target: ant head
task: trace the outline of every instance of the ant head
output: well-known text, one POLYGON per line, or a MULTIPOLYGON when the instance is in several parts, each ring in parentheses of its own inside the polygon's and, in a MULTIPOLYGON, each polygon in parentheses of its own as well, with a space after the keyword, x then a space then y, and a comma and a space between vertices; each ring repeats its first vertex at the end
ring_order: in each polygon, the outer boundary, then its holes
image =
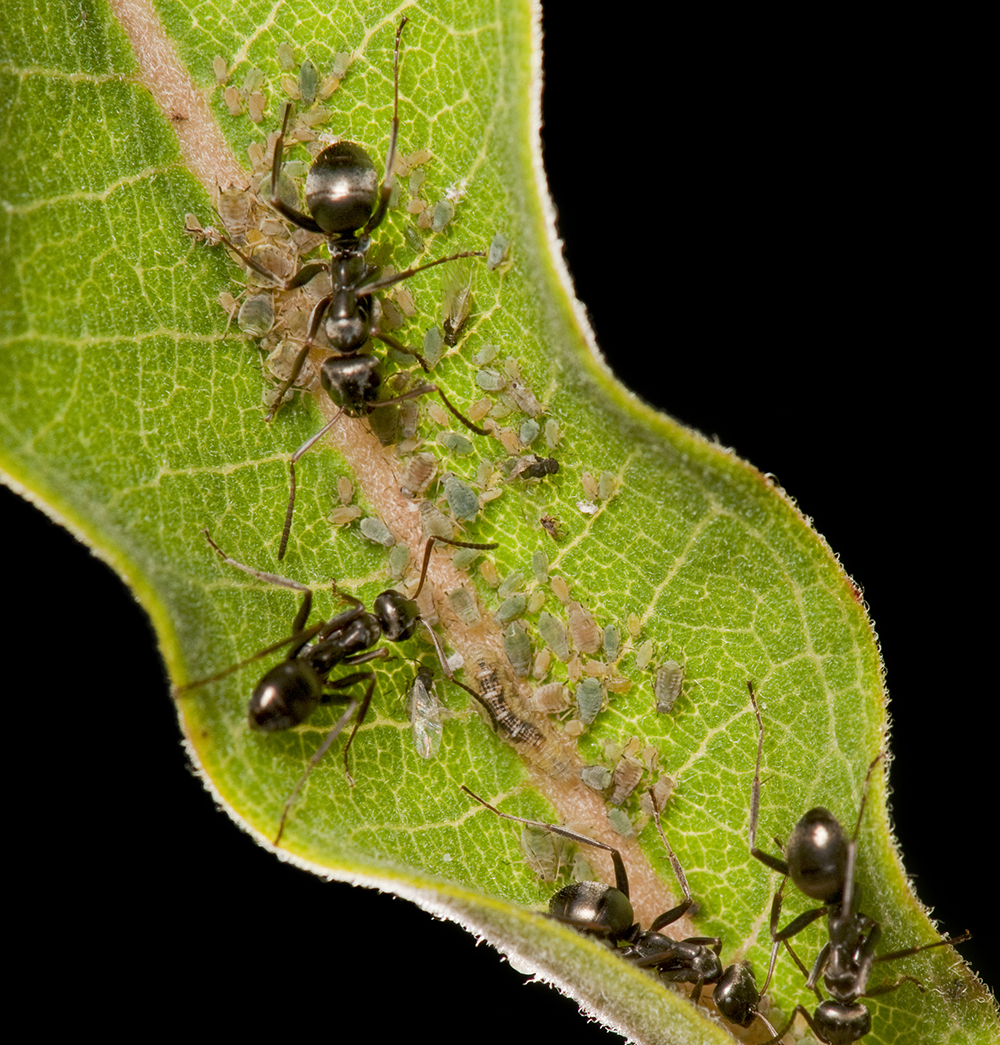
POLYGON ((351 235, 366 224, 371 216, 379 194, 379 181, 373 162, 362 148, 354 143, 342 141, 324 149, 315 160, 308 174, 306 184, 306 201, 313 218, 327 236, 351 235))
POLYGON ((314 669, 305 660, 293 659, 282 662, 267 673, 254 690, 249 707, 249 727, 264 732, 273 732, 288 729, 305 721, 320 702, 322 685, 314 669))
POLYGON ((713 995, 716 1006, 725 1019, 733 1023, 748 1028, 757 1017, 760 1000, 760 994, 756 986, 752 967, 745 960, 729 966, 719 979, 713 995))
POLYGON ((821 807, 816 807, 807 812, 796 825, 789 839, 786 852, 791 877, 798 888, 806 895, 824 902, 837 902, 844 891, 848 852, 848 847, 841 825, 829 811, 821 807))
POLYGON ((623 939, 630 935, 633 928, 634 918, 633 908, 628 897, 618 889, 593 881, 584 881, 566 886, 552 897, 549 907, 549 916, 572 925, 579 930, 603 936, 612 941, 623 939))
POLYGON ((420 612, 416 602, 407 598, 393 588, 378 595, 373 603, 373 612, 380 622, 386 639, 392 642, 402 641, 413 636, 420 618, 420 612))
POLYGON ((860 1003, 847 1004, 826 999, 817 1007, 812 1025, 813 1029, 827 1045, 851 1045, 867 1035, 871 1030, 871 1017, 867 1008, 860 1003))
POLYGON ((345 357, 329 356, 321 365, 321 383, 332 399, 349 416, 360 416, 364 414, 366 404, 373 400, 381 381, 379 370, 380 360, 373 356, 362 355, 345 357))

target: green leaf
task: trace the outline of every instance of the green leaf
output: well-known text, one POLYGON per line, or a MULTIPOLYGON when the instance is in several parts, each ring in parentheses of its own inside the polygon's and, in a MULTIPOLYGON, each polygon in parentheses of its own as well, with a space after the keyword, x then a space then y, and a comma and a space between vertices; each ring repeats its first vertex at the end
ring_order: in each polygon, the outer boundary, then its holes
MULTIPOLYGON (((643 407, 613 382, 588 349, 551 244, 531 149, 529 18, 523 9, 464 6, 442 19, 415 11, 404 35, 400 151, 430 147, 426 199, 465 177, 470 187, 446 233, 432 237, 425 257, 487 245, 500 229, 511 239, 511 266, 500 274, 476 269, 473 314, 462 349, 449 352, 433 375, 463 407, 479 396, 473 354, 489 343, 518 360, 528 384, 561 427, 560 474, 533 486, 507 485, 466 530, 469 539, 497 539, 496 570, 532 578, 531 556, 539 548, 601 625, 638 618, 641 628, 619 663, 632 688, 615 697, 578 744, 581 762, 608 761, 607 748, 638 736, 676 782, 665 825, 703 908, 691 931, 724 938, 724 959, 747 955, 764 968, 772 877, 747 856, 745 839, 756 736, 744 682, 758 683, 768 724, 762 835, 786 834, 805 807, 821 802, 852 824, 866 765, 885 739, 881 663, 863 603, 830 552, 775 485, 730 453, 643 407), (672 715, 652 711, 651 670, 635 667, 636 647, 652 640, 654 666, 670 657, 684 664, 685 688, 672 715), (591 515, 580 510, 584 473, 614 475, 616 492, 591 515), (538 526, 543 514, 560 519, 558 544, 538 526)), ((9 34, 3 59, 4 141, 22 160, 3 171, 4 233, 15 271, 4 309, 3 467, 12 481, 64 522, 125 576, 153 619, 171 676, 178 682, 205 676, 288 634, 297 599, 222 565, 199 537, 204 526, 239 560, 271 571, 284 513, 287 454, 322 424, 314 404, 298 402, 264 425, 257 351, 227 327, 216 296, 246 282, 225 256, 182 235, 187 211, 210 221, 210 199, 177 144, 195 114, 171 123, 149 94, 131 46, 102 4, 21 12, 9 4, 11 25, 45 25, 46 33, 9 34)), ((377 700, 351 751, 352 791, 337 750, 316 769, 289 822, 283 847, 298 861, 332 875, 388 888, 488 935, 640 1041, 728 1041, 687 1003, 592 941, 535 915, 553 891, 526 867, 510 827, 465 799, 460 783, 520 814, 595 825, 603 807, 587 790, 529 765, 490 734, 460 690, 438 683, 452 712, 438 759, 425 762, 413 751, 402 696, 414 668, 402 657, 378 668, 377 700)), ((331 125, 382 160, 388 133, 394 12, 360 21, 353 10, 301 23, 288 8, 240 5, 208 30, 180 5, 162 4, 163 23, 239 162, 278 125, 281 94, 277 47, 287 39, 322 69, 336 52, 357 49, 357 59, 330 101, 331 125), (229 83, 240 84, 251 66, 263 70, 270 104, 261 127, 229 114, 211 71, 216 52, 236 66, 229 83)), ((395 494, 395 466, 355 423, 334 429, 341 452, 315 451, 303 459, 291 550, 283 571, 317 588, 320 613, 335 613, 327 580, 367 600, 387 584, 386 556, 351 527, 332 532, 327 520, 337 477, 351 474, 366 513, 381 516, 417 555, 420 543, 409 506, 395 494)), ((245 729, 246 695, 262 670, 256 665, 179 699, 185 737, 220 798, 262 841, 273 837, 282 803, 337 713, 328 708, 296 732, 262 737, 245 729)), ((906 963, 933 991, 905 989, 873 1002, 873 1042, 902 1042, 915 1019, 933 1041, 987 1040, 993 1017, 977 983, 943 950, 906 963)), ((880 781, 875 783, 862 835, 859 877, 868 911, 883 921, 887 951, 935 938, 892 849, 880 781)), ((677 894, 658 836, 647 825, 637 845, 622 845, 644 925, 677 894)), ((440 317, 441 277, 432 272, 408 283, 420 313, 400 334, 413 343, 440 317)), ((397 208, 376 235, 398 268, 414 262, 397 208)), ((471 481, 481 460, 507 456, 493 439, 465 458, 434 448, 449 468, 471 481)), ((794 968, 782 961, 772 993, 786 1008, 809 999, 794 968)), ((493 626, 474 639, 446 619, 441 634, 456 650, 499 639, 493 626)), ((498 597, 480 579, 475 586, 485 614, 497 609, 498 597)), ((541 585, 547 613, 566 614, 549 585, 541 585)), ((818 925, 799 950, 814 954, 822 940, 818 925)), ((538 649, 537 610, 526 618, 538 649)), ((424 405, 421 433, 436 431, 424 405)))

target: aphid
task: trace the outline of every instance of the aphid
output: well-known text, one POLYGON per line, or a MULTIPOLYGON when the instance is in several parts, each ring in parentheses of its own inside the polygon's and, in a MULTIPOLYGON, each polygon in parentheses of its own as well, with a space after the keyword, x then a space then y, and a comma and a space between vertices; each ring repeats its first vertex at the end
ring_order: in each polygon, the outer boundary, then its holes
POLYGON ((611 771, 607 767, 600 765, 588 765, 581 770, 581 779, 585 785, 602 794, 608 791, 612 785, 613 779, 611 771))
POLYGON ((401 579, 409 563, 410 556, 409 549, 404 543, 397 543, 390 550, 388 558, 388 563, 390 576, 395 580, 401 579))
POLYGON ((567 606, 569 614, 569 632, 574 648, 583 653, 594 653, 600 648, 603 642, 603 633, 590 613, 579 602, 570 602, 567 606))
POLYGON ((506 379, 494 369, 485 368, 477 372, 476 377, 476 381, 479 386, 486 391, 497 392, 502 390, 506 385, 506 379))
POLYGON ((526 862, 542 881, 553 882, 558 878, 561 870, 565 864, 569 847, 568 841, 552 834, 529 825, 523 825, 520 837, 520 847, 526 862))
POLYGON ((605 501, 611 498, 615 492, 617 484, 617 479, 615 475, 608 471, 603 471, 599 479, 597 495, 601 501, 605 501))
POLYGON ((465 456, 472 452, 473 448, 471 441, 459 433, 448 431, 439 433, 438 442, 453 454, 460 456, 465 456))
POLYGON ((262 337, 270 331, 274 323, 274 310, 270 295, 264 294, 257 294, 245 299, 239 310, 237 321, 240 331, 250 337, 262 337))
POLYGON ((532 571, 536 581, 540 583, 545 583, 548 578, 549 559, 545 552, 540 549, 536 549, 532 554, 532 571))
POLYGON ((566 630, 560 621, 548 613, 543 611, 540 615, 538 624, 539 632, 544 642, 552 651, 558 659, 564 662, 568 661, 570 654, 566 630))
POLYGON ((361 520, 360 527, 361 533, 370 540, 385 547, 391 547, 396 543, 395 538, 382 520, 374 517, 368 517, 361 520))
POLYGON ((807 976, 806 987, 821 998, 813 1016, 799 1003, 786 1024, 766 1045, 772 1045, 788 1031, 798 1014, 802 1015, 817 1038, 828 1045, 850 1045, 871 1032, 871 1015, 859 998, 892 992, 908 981, 924 989, 914 977, 908 976, 869 990, 868 981, 874 964, 908 957, 931 948, 964 942, 972 934, 968 933, 876 957, 875 951, 881 934, 881 923, 856 910, 857 892, 855 882, 857 840, 872 774, 882 758, 881 752, 870 762, 864 783, 855 830, 849 842, 838 820, 824 807, 814 807, 799 820, 783 849, 783 858, 773 856, 757 848, 756 837, 759 816, 763 725, 751 683, 747 683, 758 726, 758 751, 752 788, 749 840, 750 854, 784 877, 772 904, 770 923, 772 950, 765 989, 771 978, 779 946, 783 943, 802 971, 806 972, 788 940, 821 916, 827 915, 828 939, 807 976), (778 932, 784 887, 789 877, 804 894, 824 905, 803 913, 778 932), (821 976, 831 997, 824 1001, 817 987, 821 976))
POLYGON ((497 590, 497 594, 499 598, 504 598, 508 595, 522 588, 524 581, 524 575, 519 571, 513 570, 504 578, 497 590))
POLYGON ((543 407, 535 395, 519 376, 511 376, 506 391, 517 407, 531 418, 537 418, 543 413, 543 407))
POLYGON ((651 661, 653 652, 653 641, 647 638, 638 648, 636 654, 636 668, 643 671, 651 661))
MULTIPOLYGON (((290 280, 282 277, 260 264, 227 239, 223 242, 253 271, 284 291, 301 287, 323 273, 329 274, 332 291, 318 301, 310 316, 306 338, 291 373, 279 392, 278 402, 293 385, 323 326, 331 352, 321 365, 321 383, 339 409, 333 419, 295 451, 290 460, 290 496, 278 557, 284 557, 290 532, 295 496, 295 463, 337 422, 342 412, 356 418, 401 401, 434 392, 462 423, 481 436, 488 433, 469 422, 451 403, 436 384, 423 384, 392 399, 377 401, 382 359, 376 356, 359 354, 371 337, 416 359, 427 370, 426 360, 372 323, 372 295, 431 267, 465 257, 484 256, 482 252, 463 252, 383 277, 367 259, 371 233, 383 222, 389 203, 398 130, 399 48, 401 33, 408 19, 404 17, 395 31, 393 116, 384 176, 380 188, 373 163, 361 146, 343 140, 324 149, 312 164, 306 183, 306 203, 310 213, 302 213, 272 190, 269 202, 272 208, 297 227, 326 237, 330 261, 306 263, 290 280)), ((285 105, 282 127, 273 148, 271 186, 279 185, 284 156, 284 143, 291 111, 291 103, 285 105)), ((267 416, 272 420, 277 406, 267 416)))
POLYGON ((748 1026, 758 1017, 773 1034, 775 1030, 759 1012, 760 994, 754 985, 752 971, 744 962, 724 970, 720 961, 721 939, 713 937, 696 937, 679 941, 663 935, 658 930, 679 920, 695 905, 683 870, 663 832, 658 811, 654 806, 656 825, 685 898, 681 903, 656 918, 648 930, 642 930, 634 918, 627 873, 619 849, 561 827, 504 813, 488 803, 463 784, 462 790, 497 816, 557 835, 610 853, 617 882, 613 888, 596 881, 580 881, 561 888, 550 900, 548 916, 572 926, 581 932, 603 939, 627 960, 657 973, 667 983, 692 983, 691 1002, 698 1005, 703 986, 716 983, 714 995, 717 1007, 725 1018, 741 1026, 748 1026))
POLYGON ((518 432, 518 439, 521 445, 525 446, 529 446, 533 443, 540 433, 540 427, 535 419, 529 419, 522 424, 518 432))
POLYGON ((442 484, 449 507, 455 517, 460 519, 471 520, 475 518, 479 511, 479 502, 477 493, 468 484, 447 472, 442 478, 442 484))
POLYGON ((410 690, 409 711, 413 741, 416 751, 422 758, 431 759, 438 753, 443 735, 442 716, 442 707, 433 688, 433 673, 425 667, 421 667, 414 680, 410 690))
POLYGON ((295 59, 294 47, 289 41, 284 41, 278 45, 277 52, 277 57, 279 64, 283 70, 289 71, 294 67, 295 59))
MULTIPOLYGON (((295 617, 291 636, 212 676, 174 688, 175 696, 221 679, 252 662, 288 645, 290 649, 284 660, 265 674, 252 693, 249 710, 249 727, 262 732, 277 732, 302 724, 320 704, 349 701, 349 706, 308 762, 307 767, 284 804, 274 845, 279 844, 289 812, 315 766, 329 749, 353 715, 356 719, 343 753, 345 773, 353 787, 348 761, 349 748, 367 713, 375 689, 376 677, 372 672, 356 672, 331 681, 327 677, 338 664, 356 666, 389 655, 385 647, 373 648, 382 640, 399 643, 413 636, 419 624, 423 624, 435 647, 444 676, 479 700, 477 693, 454 677, 439 641, 417 606, 416 599, 421 591, 436 538, 427 540, 418 587, 411 600, 392 588, 377 596, 369 613, 359 599, 333 589, 351 607, 327 620, 306 627, 311 610, 312 590, 299 582, 253 569, 227 556, 205 530, 205 538, 223 561, 260 580, 303 593, 303 600, 295 617), (368 684, 361 700, 339 693, 359 683, 368 684)), ((467 546, 465 542, 445 542, 467 546)))
POLYGON ((307 59, 301 63, 299 74, 299 91, 302 102, 305 108, 311 108, 315 101, 319 77, 315 65, 307 59))
POLYGON ((467 626, 477 623, 481 618, 475 597, 464 587, 460 587, 448 593, 449 605, 458 618, 467 626))
POLYGON ((613 789, 608 801, 613 805, 621 805, 630 797, 640 782, 644 772, 644 768, 637 758, 638 738, 633 738, 629 743, 615 767, 613 773, 613 789))
POLYGON ((603 647, 605 656, 608 662, 613 664, 616 661, 620 644, 620 636, 618 630, 612 623, 605 627, 603 634, 603 647))
POLYGON ((437 471, 437 460, 433 455, 426 453, 420 453, 414 455, 410 460, 406 473, 400 485, 400 491, 405 497, 415 500, 423 495, 432 482, 437 471))
POLYGON ((422 500, 419 505, 419 510, 422 530, 425 537, 451 538, 454 533, 454 526, 451 520, 446 516, 429 500, 422 500))
POLYGON ((672 710, 680 693, 683 679, 683 672, 681 667, 675 660, 668 660, 657 669, 653 685, 657 713, 667 714, 672 710))
POLYGON ((548 714, 564 710, 569 704, 569 689, 564 683, 554 682, 536 688, 530 699, 532 707, 537 711, 544 714, 548 714))
POLYGON ((531 643, 523 624, 516 622, 504 630, 503 636, 504 649, 515 675, 520 678, 526 678, 529 672, 531 661, 531 643))
POLYGON ((497 232, 492 240, 488 251, 487 260, 487 266, 490 271, 497 269, 506 260, 508 253, 510 244, 508 239, 501 232, 497 232))
POLYGON ((525 611, 527 603, 527 597, 522 593, 517 592, 510 595, 503 601, 494 613, 494 618, 497 622, 502 624, 520 617, 525 611))
MULTIPOLYGON (((439 233, 444 230, 454 217, 456 210, 455 202, 446 198, 435 204, 431 223, 432 232, 439 233)), ((457 338, 457 328, 461 327, 461 322, 455 322, 457 338)), ((455 344, 456 340, 451 340, 448 344, 455 344)))
MULTIPOLYGON (((443 308, 444 317, 442 324, 444 342, 450 346, 455 346, 470 313, 473 272, 470 262, 451 269, 442 282, 443 308)), ((432 227, 434 232, 440 232, 449 223, 455 212, 454 203, 448 199, 440 202, 435 209, 432 227), (439 227, 439 212, 441 220, 439 227)))
POLYGON ((599 681, 593 678, 587 678, 576 688, 575 697, 579 720, 585 724, 592 723, 601 709, 603 702, 603 692, 599 681))

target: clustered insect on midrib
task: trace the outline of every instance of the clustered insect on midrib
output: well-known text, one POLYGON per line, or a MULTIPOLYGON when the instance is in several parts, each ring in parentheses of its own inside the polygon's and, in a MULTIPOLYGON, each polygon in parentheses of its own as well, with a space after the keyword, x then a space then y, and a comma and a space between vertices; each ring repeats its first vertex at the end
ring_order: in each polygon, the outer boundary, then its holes
MULTIPOLYGON (((286 554, 296 493, 295 464, 342 416, 367 422, 389 446, 399 433, 417 451, 421 418, 416 399, 434 393, 452 416, 477 436, 493 435, 509 455, 503 462, 483 461, 474 478, 458 475, 425 450, 403 460, 401 495, 417 502, 426 541, 419 582, 412 597, 388 588, 366 609, 363 601, 333 587, 348 609, 308 626, 313 591, 299 582, 255 569, 229 558, 205 531, 210 545, 229 566, 304 595, 289 637, 216 675, 178 688, 178 693, 213 683, 237 668, 287 646, 286 658, 263 675, 250 700, 249 726, 263 733, 294 729, 326 702, 348 705, 313 755, 282 809, 275 844, 280 842, 291 809, 314 767, 354 719, 343 753, 344 771, 353 787, 347 755, 374 696, 376 673, 358 670, 331 680, 333 668, 357 666, 390 656, 380 641, 405 642, 423 624, 443 676, 473 697, 499 738, 521 752, 537 771, 556 779, 568 766, 549 728, 552 715, 562 720, 562 738, 582 735, 631 680, 617 667, 624 652, 633 655, 637 673, 652 665, 654 645, 633 613, 624 639, 614 623, 603 626, 571 590, 571 580, 551 573, 547 555, 538 547, 530 559, 534 585, 516 570, 501 579, 490 559, 479 566, 483 581, 497 592, 493 616, 513 677, 543 681, 554 661, 566 665, 567 681, 541 685, 527 702, 493 653, 485 652, 467 666, 479 690, 458 680, 436 635, 416 604, 437 541, 477 553, 498 545, 455 540, 456 526, 473 525, 490 501, 513 489, 529 500, 541 485, 567 480, 561 462, 530 449, 543 434, 550 452, 563 437, 558 420, 548 418, 513 357, 499 359, 500 346, 485 344, 475 355, 477 385, 488 394, 462 415, 435 383, 410 386, 408 374, 383 379, 384 358, 364 352, 374 338, 428 372, 446 346, 457 346, 472 312, 473 268, 455 264, 445 285, 442 326, 429 331, 419 352, 395 339, 373 296, 435 265, 486 256, 489 272, 509 262, 511 240, 499 231, 487 252, 467 250, 388 274, 376 263, 370 238, 388 213, 397 155, 400 42, 405 16, 395 32, 392 130, 382 180, 364 147, 344 140, 323 148, 307 171, 304 213, 286 173, 285 152, 292 106, 286 104, 272 153, 267 204, 294 228, 297 248, 264 255, 242 247, 250 211, 239 196, 221 194, 219 208, 229 236, 189 220, 188 231, 212 245, 222 244, 239 257, 251 274, 283 292, 310 290, 313 295, 305 325, 287 327, 303 338, 294 353, 285 349, 284 374, 267 416, 269 421, 307 368, 312 348, 328 352, 319 367, 319 381, 338 409, 333 419, 290 456, 289 499, 277 558, 286 554), (528 416, 518 428, 501 428, 496 420, 515 409, 528 416), (329 258, 300 265, 298 256, 324 243, 329 258), (533 657, 532 632, 522 618, 535 614, 543 649, 533 657), (561 605, 559 614, 546 611, 546 584, 561 605), (447 517, 427 495, 436 486, 447 517), (343 691, 364 686, 361 698, 343 691)), ((547 915, 608 943, 624 959, 669 983, 691 984, 694 1005, 709 985, 718 1011, 732 1024, 747 1028, 759 1020, 777 1043, 800 1015, 818 1039, 830 1045, 850 1045, 869 1033, 872 1019, 859 998, 918 982, 912 977, 868 990, 872 966, 967 938, 944 939, 877 957, 880 924, 858 910, 855 870, 858 838, 869 782, 882 756, 870 763, 853 836, 848 840, 838 820, 820 806, 803 815, 777 858, 756 847, 764 728, 752 686, 747 685, 758 727, 757 763, 750 798, 750 855, 785 877, 772 900, 769 929, 772 946, 767 976, 759 992, 749 962, 735 961, 723 968, 721 937, 674 939, 659 931, 698 909, 659 818, 674 782, 658 772, 658 751, 635 736, 605 752, 605 762, 582 767, 581 781, 609 802, 608 820, 622 836, 635 829, 623 807, 642 785, 684 900, 642 929, 634 917, 625 865, 618 849, 562 827, 504 813, 462 785, 465 792, 495 814, 545 834, 611 853, 616 886, 576 880, 553 895, 547 915), (819 1001, 814 1014, 798 1004, 777 1033, 760 1009, 782 947, 789 953, 819 1001), (825 917, 827 942, 808 971, 790 942, 806 926, 825 917), (803 893, 823 904, 778 927, 788 877, 803 893)), ((432 669, 419 664, 407 694, 414 746, 421 759, 436 756, 444 732, 432 669)), ((335 526, 357 525, 363 537, 390 547, 390 575, 402 578, 410 556, 384 523, 351 505, 353 484, 339 485, 335 526)), ((669 658, 653 669, 654 711, 667 716, 686 694, 685 665, 669 658)), ((581 516, 596 517, 616 495, 619 475, 582 471, 581 516)), ((419 223, 406 229, 408 243, 424 227, 440 233, 453 222, 464 185, 435 206, 418 208, 419 223)), ((277 320, 271 298, 254 294, 238 310, 241 330, 266 333, 277 320)), ((482 618, 476 598, 464 585, 447 594, 454 614, 468 625, 482 618)), ((242 100, 255 120, 263 117, 262 81, 248 76, 242 100)), ((301 66, 298 95, 309 106, 319 91, 316 69, 306 60, 301 66)), ((445 433, 439 443, 457 457, 473 452, 473 441, 460 433, 445 433)), ((537 525, 558 547, 566 533, 562 521, 543 511, 537 525)), ((442 426, 450 415, 430 400, 426 412, 442 426)), ((420 171, 410 179, 411 190, 424 184, 420 171)), ((411 171, 430 157, 410 156, 411 171)))

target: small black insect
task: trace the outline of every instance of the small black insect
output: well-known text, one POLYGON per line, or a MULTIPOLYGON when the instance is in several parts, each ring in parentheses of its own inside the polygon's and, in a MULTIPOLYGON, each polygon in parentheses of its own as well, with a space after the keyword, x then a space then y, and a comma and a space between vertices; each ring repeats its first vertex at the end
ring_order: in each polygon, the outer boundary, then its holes
POLYGON ((540 458, 534 454, 527 454, 518 459, 510 471, 508 478, 512 481, 517 478, 526 479, 540 479, 551 474, 559 473, 559 463, 553 458, 540 458))
POLYGON ((280 198, 278 189, 291 104, 286 104, 281 129, 273 150, 269 205, 283 217, 304 230, 326 236, 330 261, 308 263, 288 280, 267 270, 223 235, 220 240, 250 268, 284 291, 301 287, 323 272, 329 272, 332 290, 315 305, 309 319, 306 338, 267 418, 271 420, 284 396, 297 379, 322 325, 332 352, 320 366, 320 383, 340 409, 333 419, 295 451, 290 460, 290 496, 278 557, 284 556, 290 532, 295 496, 295 464, 345 413, 350 417, 363 417, 378 409, 426 394, 437 393, 449 411, 469 429, 483 436, 489 433, 461 415, 436 384, 423 384, 387 400, 375 400, 382 381, 382 360, 377 356, 359 354, 372 338, 413 357, 427 371, 427 362, 420 354, 372 325, 372 295, 433 266, 468 257, 485 257, 485 251, 470 251, 458 253, 384 277, 367 259, 371 233, 382 223, 388 208, 398 132, 399 50, 401 33, 408 19, 404 17, 396 30, 394 52, 394 96, 391 135, 381 187, 372 160, 361 146, 343 140, 324 149, 312 164, 306 180, 306 201, 310 214, 302 213, 280 198))
POLYGON ((684 873, 664 834, 655 801, 653 805, 655 820, 674 872, 685 898, 681 903, 656 918, 648 930, 642 930, 634 920, 627 874, 620 852, 611 846, 557 826, 503 813, 462 785, 468 795, 500 817, 531 826, 609 852, 615 869, 616 883, 613 888, 591 880, 567 885, 550 899, 548 915, 585 933, 599 937, 618 950, 624 958, 642 967, 655 970, 666 983, 692 983, 691 1001, 697 1004, 705 984, 715 984, 714 999, 719 1012, 731 1022, 747 1028, 759 1017, 773 1035, 774 1029, 758 1011, 760 996, 749 963, 739 961, 723 970, 720 958, 722 942, 718 937, 695 937, 677 941, 657 931, 678 920, 695 905, 684 873))
POLYGON ((419 624, 425 627, 435 647, 444 676, 479 700, 479 694, 455 678, 436 635, 420 614, 416 601, 425 579, 430 556, 436 542, 485 550, 497 548, 496 544, 474 544, 432 536, 426 543, 419 583, 412 599, 392 588, 376 596, 370 613, 359 599, 338 590, 334 581, 333 591, 351 606, 330 619, 305 627, 311 610, 312 589, 294 580, 256 570, 227 556, 205 530, 205 537, 223 561, 258 579, 304 593, 290 636, 213 676, 174 688, 175 695, 214 682, 283 647, 291 647, 284 660, 265 674, 251 696, 248 715, 250 728, 263 732, 283 731, 303 723, 319 705, 334 702, 348 702, 348 707, 308 762, 306 770, 284 804, 274 845, 279 844, 289 811, 313 769, 335 741, 356 711, 354 726, 343 752, 345 773, 353 787, 348 761, 348 750, 367 713, 375 688, 376 676, 370 672, 355 672, 330 681, 327 677, 336 665, 358 665, 390 655, 385 647, 373 648, 379 641, 401 642, 413 636, 419 624), (361 700, 344 695, 340 692, 364 681, 368 685, 361 700))
POLYGON ((784 1028, 765 1045, 772 1045, 787 1032, 800 1012, 817 1038, 828 1045, 852 1045, 871 1031, 871 1015, 859 998, 891 993, 908 981, 925 990, 911 975, 868 989, 868 981, 874 964, 908 957, 928 949, 965 941, 970 933, 878 956, 874 953, 882 931, 879 923, 856 909, 859 891, 855 882, 857 840, 871 777, 882 757, 881 752, 868 766, 854 832, 849 841, 840 823, 825 807, 814 807, 798 821, 786 845, 774 839, 785 855, 781 859, 759 849, 756 844, 760 799, 760 773, 763 739, 763 724, 751 683, 747 683, 758 726, 758 751, 751 795, 750 854, 784 877, 771 905, 770 932, 773 944, 765 991, 772 975, 779 946, 783 944, 807 980, 806 985, 820 1000, 813 1016, 799 1003, 784 1028), (827 918, 828 938, 811 970, 807 971, 788 941, 824 914, 827 918), (802 913, 779 932, 778 928, 785 885, 789 877, 804 894, 824 905, 802 913), (831 997, 824 1000, 817 986, 821 976, 831 997))

